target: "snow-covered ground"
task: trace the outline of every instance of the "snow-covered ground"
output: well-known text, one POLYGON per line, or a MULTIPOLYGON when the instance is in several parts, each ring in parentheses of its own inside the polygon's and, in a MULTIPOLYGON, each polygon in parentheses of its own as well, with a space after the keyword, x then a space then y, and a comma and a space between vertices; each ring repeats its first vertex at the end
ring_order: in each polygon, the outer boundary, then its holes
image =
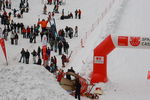
MULTIPOLYGON (((70 46, 70 51, 73 50, 73 53, 69 63, 66 68, 64 68, 65 71, 72 66, 74 67, 75 71, 79 73, 84 77, 88 79, 91 72, 92 72, 93 50, 104 38, 110 34, 117 35, 140 36, 150 36, 149 23, 150 14, 148 12, 150 0, 65 0, 66 4, 61 6, 59 10, 64 9, 66 14, 68 14, 68 11, 73 13, 77 9, 81 9, 83 14, 81 20, 76 19, 60 20, 59 18, 61 14, 56 14, 56 20, 57 30, 70 26, 74 28, 77 25, 79 28, 79 38, 68 39, 70 46), (80 44, 81 38, 84 42, 84 48, 81 48, 80 44)), ((32 64, 32 56, 29 65, 21 64, 17 63, 20 57, 20 52, 23 47, 31 52, 31 51, 41 45, 40 39, 38 38, 38 42, 35 44, 29 44, 29 41, 24 39, 20 35, 19 46, 12 46, 9 39, 6 43, 6 47, 8 56, 9 67, 5 65, 5 60, 2 52, 0 56, 0 100, 74 100, 74 97, 70 96, 66 91, 62 89, 56 81, 55 77, 46 70, 41 66, 37 66, 32 64)), ((150 97, 148 93, 150 92, 149 84, 150 84, 149 80, 147 80, 147 73, 150 69, 150 64, 149 60, 150 58, 150 54, 149 50, 139 49, 128 49, 116 48, 108 57, 108 72, 109 82, 104 84, 96 84, 96 86, 100 86, 104 91, 104 95, 100 96, 100 100, 139 100, 143 99, 145 100, 149 100, 150 97)), ((30 12, 24 15, 24 19, 14 19, 15 22, 22 22, 26 25, 32 25, 37 23, 38 18, 42 19, 48 17, 46 15, 42 15, 42 9, 43 7, 42 0, 29 0, 30 8, 30 12)), ((56 56, 59 60, 58 65, 61 69, 60 55, 53 53, 51 54, 56 56)), ((19 6, 20 0, 12 1, 14 7, 19 6)), ((49 11, 52 11, 53 6, 48 6, 49 11)), ((87 100, 89 99, 84 97, 83 100, 87 100)), ((2 51, 0 48, 0 52, 2 51)))

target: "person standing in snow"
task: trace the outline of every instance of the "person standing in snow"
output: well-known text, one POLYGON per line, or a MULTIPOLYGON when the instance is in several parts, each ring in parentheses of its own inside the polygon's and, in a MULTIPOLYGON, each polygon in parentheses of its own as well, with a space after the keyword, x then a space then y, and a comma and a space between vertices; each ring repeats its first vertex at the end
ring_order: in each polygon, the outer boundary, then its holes
POLYGON ((58 45, 58 41, 56 37, 54 40, 54 51, 57 52, 58 45))
POLYGON ((78 97, 78 100, 80 100, 80 96, 81 84, 79 78, 76 78, 75 87, 76 87, 75 94, 75 98, 77 99, 78 97))
POLYGON ((48 57, 48 61, 49 63, 51 53, 51 49, 48 47, 46 51, 47 57, 48 57))
POLYGON ((9 4, 8 0, 5 1, 6 6, 7 10, 9 7, 8 3, 9 4))
POLYGON ((75 32, 74 37, 78 37, 78 26, 75 26, 75 32))
POLYGON ((69 33, 68 34, 70 39, 72 39, 73 35, 73 31, 74 32, 72 28, 70 26, 69 28, 69 33))
POLYGON ((62 41, 59 41, 58 44, 59 55, 63 54, 62 53, 62 49, 63 45, 62 41))
POLYGON ((40 58, 41 53, 41 49, 39 45, 37 51, 38 58, 40 58))
POLYGON ((7 41, 8 33, 7 29, 5 28, 7 27, 5 27, 2 33, 2 38, 3 36, 6 41, 7 41))
POLYGON ((64 51, 68 56, 68 52, 69 46, 68 42, 65 41, 64 43, 63 41, 64 45, 63 43, 64 47, 64 51))
POLYGON ((20 12, 21 18, 23 18, 23 13, 25 12, 25 8, 22 8, 20 12))
POLYGON ((11 41, 12 46, 14 43, 14 38, 15 36, 13 30, 10 37, 11 41))
POLYGON ((14 17, 16 17, 16 13, 18 10, 17 11, 14 7, 13 12, 14 17))
POLYGON ((54 55, 53 59, 53 63, 55 64, 56 67, 57 65, 57 59, 54 55))
POLYGON ((12 6, 11 0, 9 0, 8 5, 9 9, 11 9, 11 4, 12 6))
POLYGON ((36 59, 37 53, 34 49, 32 53, 31 53, 33 57, 33 63, 35 64, 36 63, 36 59))
POLYGON ((49 21, 49 18, 48 20, 42 19, 42 21, 39 21, 38 24, 41 25, 42 31, 42 33, 47 30, 46 29, 46 28, 49 21))
POLYGON ((43 14, 47 14, 47 7, 45 3, 43 10, 43 14))
POLYGON ((31 31, 30 27, 28 25, 26 31, 27 29, 27 38, 29 38, 31 31))
POLYGON ((18 45, 18 41, 19 37, 17 33, 15 33, 14 38, 15 45, 18 45))
POLYGON ((65 28, 66 38, 67 36, 68 38, 69 28, 67 25, 65 28))
POLYGON ((25 28, 24 26, 22 30, 23 38, 26 38, 26 34, 27 30, 25 28))
POLYGON ((2 10, 2 7, 4 0, 0 0, 0 10, 2 10))
POLYGON ((25 53, 26 63, 27 64, 29 64, 30 52, 29 54, 28 48, 25 53))
POLYGON ((20 63, 23 58, 23 64, 25 61, 25 51, 23 47, 20 53, 21 53, 21 56, 19 61, 20 63))
POLYGON ((79 8, 78 13, 78 18, 81 19, 81 10, 79 8))
POLYGON ((77 19, 78 12, 77 8, 75 11, 75 19, 77 19))

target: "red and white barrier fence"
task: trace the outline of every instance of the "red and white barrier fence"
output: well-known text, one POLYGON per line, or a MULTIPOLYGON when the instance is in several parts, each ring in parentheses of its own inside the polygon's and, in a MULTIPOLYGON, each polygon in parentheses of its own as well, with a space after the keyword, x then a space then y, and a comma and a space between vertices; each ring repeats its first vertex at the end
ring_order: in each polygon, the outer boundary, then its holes
POLYGON ((92 25, 90 29, 86 32, 84 33, 86 33, 82 38, 81 37, 82 41, 81 47, 84 47, 84 43, 85 44, 88 37, 86 36, 89 36, 95 29, 100 23, 104 18, 110 10, 114 4, 115 2, 115 0, 112 0, 104 10, 96 20, 92 25))

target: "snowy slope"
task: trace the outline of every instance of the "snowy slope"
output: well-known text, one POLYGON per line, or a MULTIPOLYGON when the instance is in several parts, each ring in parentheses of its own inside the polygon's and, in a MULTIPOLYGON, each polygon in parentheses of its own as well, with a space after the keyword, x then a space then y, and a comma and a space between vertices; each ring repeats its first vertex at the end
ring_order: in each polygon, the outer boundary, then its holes
POLYGON ((65 90, 61 89, 60 85, 59 85, 54 77, 54 75, 50 74, 44 67, 40 66, 32 65, 27 65, 25 66, 22 64, 18 65, 17 65, 5 67, 1 67, 0 70, 0 90, 1 88, 0 95, 0 100, 73 100, 74 98, 68 95, 68 94, 65 90))
MULTIPOLYGON (((140 100, 144 98, 144 100, 149 100, 150 96, 149 95, 150 89, 149 87, 150 83, 148 79, 147 81, 147 75, 150 68, 149 69, 150 63, 149 61, 150 57, 150 53, 148 49, 147 50, 141 49, 117 49, 109 55, 109 60, 108 69, 110 80, 109 89, 112 84, 111 90, 113 91, 109 91, 110 95, 111 93, 112 95, 108 97, 103 97, 107 100, 108 99, 114 98, 111 100, 140 100), (116 98, 118 99, 113 99, 116 98)), ((114 33, 116 35, 120 35, 139 36, 145 36, 150 37, 149 23, 149 19, 150 15, 147 11, 148 10, 150 1, 148 0, 129 0, 127 4, 127 6, 122 15, 122 17, 119 24, 118 24, 114 33)))

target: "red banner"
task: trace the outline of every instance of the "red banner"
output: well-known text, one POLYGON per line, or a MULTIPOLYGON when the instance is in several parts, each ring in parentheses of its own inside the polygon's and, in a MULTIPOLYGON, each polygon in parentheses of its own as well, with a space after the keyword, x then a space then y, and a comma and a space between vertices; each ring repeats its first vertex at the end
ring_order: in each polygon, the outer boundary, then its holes
POLYGON ((4 54, 6 61, 7 63, 7 57, 5 45, 4 39, 0 39, 0 44, 2 48, 2 50, 4 54))
POLYGON ((147 79, 150 80, 150 71, 148 71, 147 79))
POLYGON ((42 51, 43 55, 42 53, 42 59, 44 60, 48 60, 48 57, 46 53, 47 50, 47 46, 46 45, 42 47, 42 51))

